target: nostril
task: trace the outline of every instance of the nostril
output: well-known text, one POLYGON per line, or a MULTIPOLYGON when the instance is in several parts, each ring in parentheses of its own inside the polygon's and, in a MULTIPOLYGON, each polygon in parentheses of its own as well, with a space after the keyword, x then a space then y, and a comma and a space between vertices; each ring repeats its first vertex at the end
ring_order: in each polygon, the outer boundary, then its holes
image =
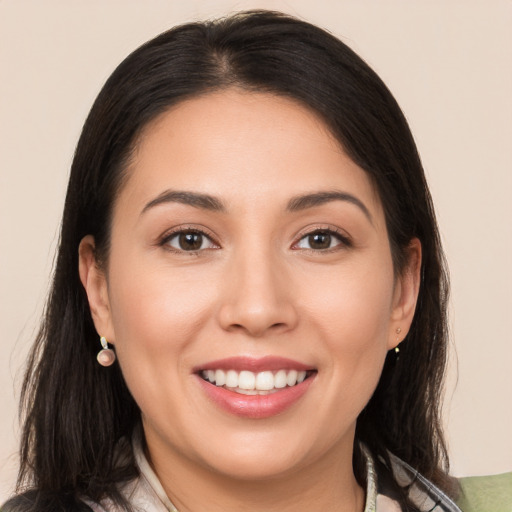
POLYGON ((279 298, 271 294, 263 295, 249 292, 227 295, 218 311, 218 319, 222 328, 227 331, 244 331, 251 336, 260 337, 270 330, 274 332, 282 332, 294 328, 298 320, 297 312, 292 302, 285 297, 279 298))
POLYGON ((265 323, 257 324, 253 322, 247 322, 243 324, 241 323, 235 323, 228 326, 226 330, 231 331, 244 331, 248 333, 253 337, 261 337, 266 333, 270 331, 274 332, 288 329, 287 323, 283 322, 277 322, 269 325, 265 323))

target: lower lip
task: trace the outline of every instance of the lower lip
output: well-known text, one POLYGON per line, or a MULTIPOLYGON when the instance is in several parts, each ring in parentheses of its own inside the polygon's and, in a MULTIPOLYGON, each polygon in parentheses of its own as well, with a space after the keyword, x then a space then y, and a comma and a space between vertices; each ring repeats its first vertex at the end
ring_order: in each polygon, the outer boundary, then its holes
POLYGON ((215 385, 198 376, 197 377, 202 388, 208 397, 217 405, 229 413, 240 417, 252 419, 262 419, 271 417, 280 414, 299 401, 301 397, 305 394, 314 379, 315 373, 301 383, 291 387, 287 387, 277 391, 264 395, 243 395, 215 385))

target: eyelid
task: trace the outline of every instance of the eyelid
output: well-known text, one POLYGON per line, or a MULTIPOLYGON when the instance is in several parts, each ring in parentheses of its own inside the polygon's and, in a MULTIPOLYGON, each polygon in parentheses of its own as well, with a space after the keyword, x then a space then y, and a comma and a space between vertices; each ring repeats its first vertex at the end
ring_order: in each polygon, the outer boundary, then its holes
POLYGON ((215 246, 214 249, 220 248, 220 244, 215 240, 217 238, 213 232, 204 226, 198 225, 188 224, 186 225, 182 225, 176 226, 164 232, 157 240, 157 245, 163 247, 172 252, 180 253, 193 254, 207 250, 208 249, 202 249, 195 251, 190 251, 180 250, 172 247, 167 243, 175 236, 185 233, 195 233, 204 236, 215 246))
POLYGON ((318 253, 326 253, 337 250, 337 246, 327 249, 320 250, 318 249, 306 249, 297 247, 300 241, 307 237, 319 232, 327 233, 333 236, 339 240, 342 247, 352 247, 353 245, 352 239, 348 233, 338 227, 331 225, 323 224, 319 225, 309 226, 301 230, 297 235, 291 247, 292 250, 297 250, 308 251, 318 253))
MULTIPOLYGON (((181 250, 171 247, 168 243, 172 238, 180 234, 187 233, 196 233, 204 236, 215 246, 214 250, 221 247, 217 240, 216 235, 209 229, 201 225, 187 224, 185 225, 179 225, 165 231, 157 240, 157 245, 164 247, 164 245, 167 250, 178 253, 196 254, 208 249, 202 249, 195 251, 189 251, 181 250)), ((305 227, 297 234, 291 248, 293 250, 297 250, 308 251, 317 253, 321 252, 324 253, 337 250, 338 246, 328 249, 318 250, 320 249, 307 249, 297 247, 298 243, 306 237, 319 232, 328 233, 336 238, 340 241, 340 245, 346 247, 351 247, 353 243, 350 235, 338 227, 326 224, 316 225, 305 227)))

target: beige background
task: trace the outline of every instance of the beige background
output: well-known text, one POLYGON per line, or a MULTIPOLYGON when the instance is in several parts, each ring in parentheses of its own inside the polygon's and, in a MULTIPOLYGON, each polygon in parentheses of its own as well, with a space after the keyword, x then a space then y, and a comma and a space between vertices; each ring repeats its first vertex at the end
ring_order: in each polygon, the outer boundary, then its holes
POLYGON ((454 363, 450 369, 445 418, 454 475, 494 473, 512 470, 512 149, 512 2, 508 0, 383 0, 213 1, 185 0, 74 0, 0 0, 0 410, 0 503, 13 487, 16 462, 17 433, 16 406, 23 362, 41 312, 55 248, 69 165, 81 126, 99 88, 118 62, 140 43, 175 24, 197 18, 218 16, 233 10, 260 7, 275 8, 299 15, 334 32, 366 59, 390 86, 409 120, 423 158, 437 208, 452 275, 452 331, 459 362, 458 383, 454 363))

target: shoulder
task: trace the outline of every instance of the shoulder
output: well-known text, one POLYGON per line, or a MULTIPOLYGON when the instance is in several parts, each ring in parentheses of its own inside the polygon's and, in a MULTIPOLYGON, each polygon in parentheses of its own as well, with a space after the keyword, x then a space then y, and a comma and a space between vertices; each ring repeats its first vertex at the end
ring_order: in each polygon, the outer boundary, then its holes
POLYGON ((512 509, 512 472, 497 475, 470 477, 460 478, 459 481, 461 488, 461 495, 457 503, 460 508, 465 512, 510 512, 512 509))

